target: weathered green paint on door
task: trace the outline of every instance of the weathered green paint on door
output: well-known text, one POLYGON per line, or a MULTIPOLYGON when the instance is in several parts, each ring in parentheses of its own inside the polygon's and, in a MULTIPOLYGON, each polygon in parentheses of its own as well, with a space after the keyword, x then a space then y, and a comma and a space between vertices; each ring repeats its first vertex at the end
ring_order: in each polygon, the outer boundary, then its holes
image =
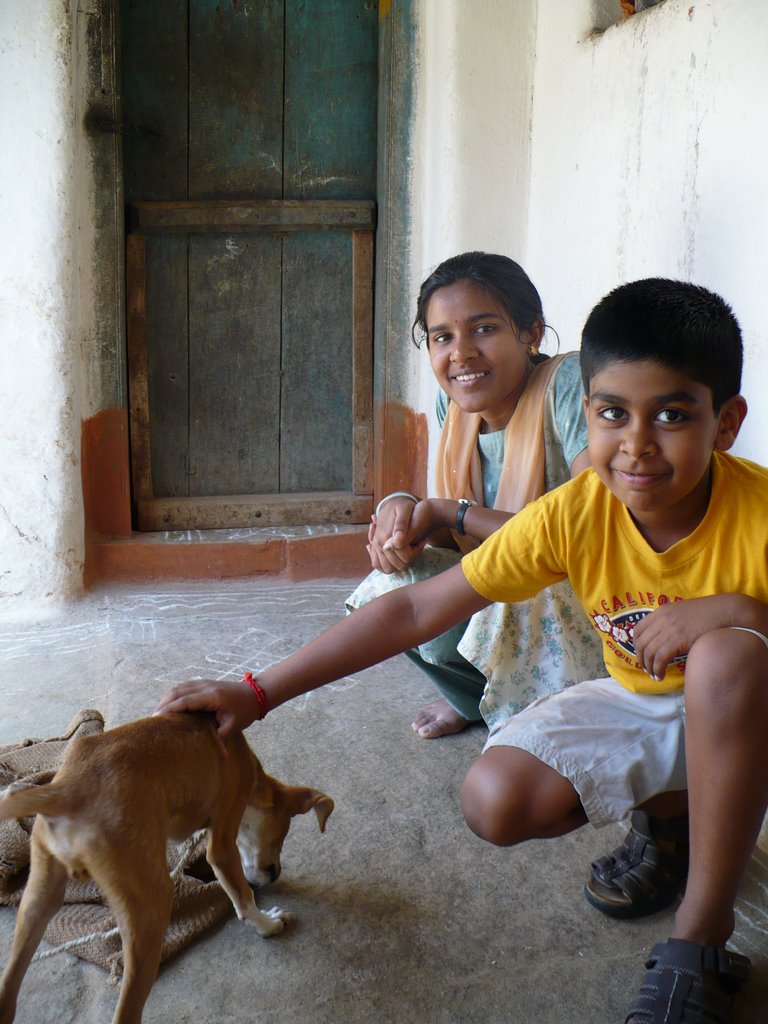
MULTIPOLYGON (((353 461, 360 406, 360 366, 353 360, 355 335, 360 346, 360 311, 353 302, 353 282, 361 277, 356 235, 330 220, 321 230, 174 229, 150 231, 144 239, 147 381, 152 497, 360 493, 353 461)), ((376 187, 377 3, 367 0, 121 0, 121 23, 125 198, 128 206, 200 201, 204 219, 217 203, 248 201, 374 200, 376 187)), ((226 517, 201 524, 166 519, 166 525, 229 525, 226 517)))

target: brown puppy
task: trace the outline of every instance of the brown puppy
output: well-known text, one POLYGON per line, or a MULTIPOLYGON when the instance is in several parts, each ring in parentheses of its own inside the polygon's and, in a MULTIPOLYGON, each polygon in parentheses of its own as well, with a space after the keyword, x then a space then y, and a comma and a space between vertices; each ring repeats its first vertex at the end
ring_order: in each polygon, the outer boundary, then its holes
POLYGON ((315 809, 321 832, 334 806, 331 798, 315 789, 287 786, 267 775, 240 732, 227 737, 222 748, 212 716, 187 714, 151 717, 72 742, 53 781, 44 786, 9 787, 0 801, 0 819, 38 815, 32 830, 30 874, 19 909, 11 953, 0 983, 0 1024, 13 1022, 20 985, 49 920, 62 904, 67 877, 93 877, 114 913, 123 944, 125 972, 112 1024, 138 1024, 158 969, 164 935, 170 920, 174 889, 167 867, 167 840, 183 840, 199 829, 208 829, 207 859, 242 920, 253 925, 265 937, 281 931, 288 915, 276 908, 264 913, 258 909, 243 870, 237 842, 242 817, 248 807, 248 834, 240 837, 241 847, 254 855, 248 868, 251 881, 275 880, 280 873, 280 852, 293 816, 315 809))

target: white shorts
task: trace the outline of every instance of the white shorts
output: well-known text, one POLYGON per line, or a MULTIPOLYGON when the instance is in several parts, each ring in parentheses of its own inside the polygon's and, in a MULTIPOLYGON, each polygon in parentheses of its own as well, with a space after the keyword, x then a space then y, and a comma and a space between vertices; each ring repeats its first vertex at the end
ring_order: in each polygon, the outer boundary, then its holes
MULTIPOLYGON (((659 793, 687 789, 685 754, 685 708, 683 690, 668 694, 638 694, 627 690, 610 677, 579 683, 558 693, 540 698, 490 731, 484 750, 494 746, 513 746, 527 751, 569 780, 576 790, 591 824, 600 827, 622 820, 637 806, 659 793)), ((730 627, 754 634, 768 647, 768 638, 760 632, 742 627, 730 627)))
POLYGON ((569 780, 576 790, 591 824, 601 827, 627 817, 634 808, 658 793, 687 789, 685 757, 685 705, 682 691, 666 694, 639 694, 627 690, 611 678, 579 683, 558 693, 540 698, 490 732, 484 749, 496 746, 512 746, 525 750, 569 780))

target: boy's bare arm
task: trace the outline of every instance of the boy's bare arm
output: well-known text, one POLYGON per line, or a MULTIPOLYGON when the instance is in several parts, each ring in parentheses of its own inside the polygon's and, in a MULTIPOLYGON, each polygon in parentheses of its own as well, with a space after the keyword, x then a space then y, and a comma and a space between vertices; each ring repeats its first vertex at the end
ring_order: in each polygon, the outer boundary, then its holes
POLYGON ((638 660, 646 672, 656 679, 663 679, 668 665, 674 658, 687 653, 700 636, 717 629, 736 626, 756 630, 768 636, 768 605, 746 595, 733 593, 688 600, 659 607, 635 626, 633 640, 638 660))
POLYGON ((447 571, 425 581, 398 589, 375 600, 352 613, 284 661, 259 675, 259 682, 267 694, 271 708, 319 686, 376 664, 436 636, 467 618, 490 603, 473 589, 467 581, 461 567, 457 565, 447 571))
MULTIPOLYGON (((354 612, 287 658, 257 676, 271 708, 332 681, 362 670, 413 647, 445 631, 491 603, 472 588, 464 576, 461 566, 457 566, 424 582, 400 588, 380 597, 354 612)), ((247 726, 259 716, 259 704, 254 693, 241 683, 236 684, 202 680, 178 685, 160 701, 156 713, 201 710, 215 712, 221 735, 247 726)))

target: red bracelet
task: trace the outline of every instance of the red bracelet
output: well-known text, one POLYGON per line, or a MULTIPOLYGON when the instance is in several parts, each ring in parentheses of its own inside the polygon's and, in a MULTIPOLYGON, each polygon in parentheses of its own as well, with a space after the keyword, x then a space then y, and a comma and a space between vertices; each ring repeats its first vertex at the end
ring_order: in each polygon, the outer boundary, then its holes
POLYGON ((259 707, 259 714, 256 716, 259 721, 265 718, 270 709, 267 697, 263 689, 254 678, 252 672, 245 672, 243 682, 250 687, 256 696, 259 707))

